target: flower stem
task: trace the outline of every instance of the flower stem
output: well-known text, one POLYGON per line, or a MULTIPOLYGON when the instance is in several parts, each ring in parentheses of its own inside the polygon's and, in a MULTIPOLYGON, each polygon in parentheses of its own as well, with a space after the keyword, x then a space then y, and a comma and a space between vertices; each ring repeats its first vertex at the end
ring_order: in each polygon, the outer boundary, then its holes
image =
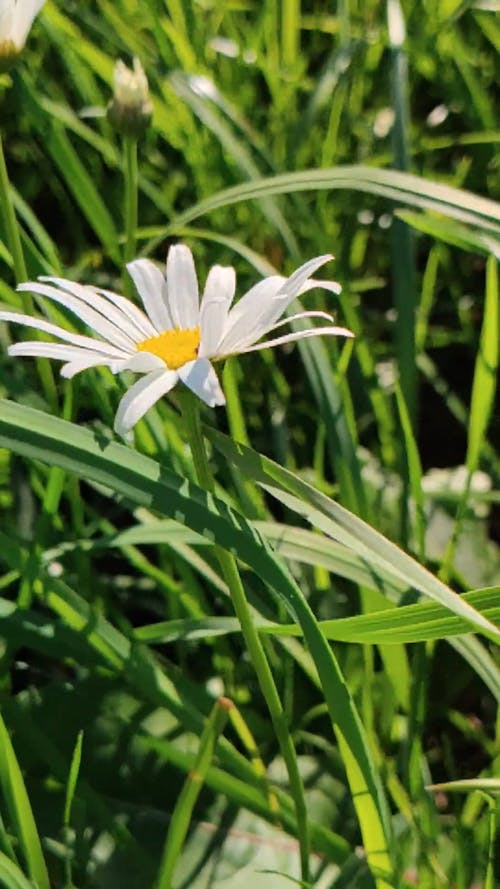
MULTIPOLYGON (((136 250, 136 239, 138 220, 138 172, 137 141, 134 137, 126 136, 123 143, 124 147, 125 206, 125 233, 124 264, 128 263, 134 258, 136 250)), ((129 277, 124 267, 123 287, 124 293, 129 296, 131 295, 131 283, 129 277)))
MULTIPOLYGON (((234 609, 240 624, 244 640, 255 670, 262 693, 266 701, 281 752, 287 768, 290 784, 290 789, 294 800, 297 820, 297 830, 300 847, 301 867, 302 880, 307 884, 309 877, 309 833, 303 783, 301 778, 295 749, 275 682, 259 635, 254 626, 250 607, 247 600, 235 558, 220 546, 216 545, 215 552, 225 579, 229 589, 234 609)), ((181 402, 195 469, 199 484, 210 493, 214 493, 215 487, 213 477, 210 470, 201 427, 201 421, 197 399, 188 392, 183 392, 181 402)))

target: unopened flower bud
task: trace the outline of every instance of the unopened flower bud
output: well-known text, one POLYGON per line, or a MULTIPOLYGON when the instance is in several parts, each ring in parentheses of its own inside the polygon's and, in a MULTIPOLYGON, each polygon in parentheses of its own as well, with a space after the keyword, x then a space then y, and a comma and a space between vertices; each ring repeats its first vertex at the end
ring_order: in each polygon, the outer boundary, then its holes
POLYGON ((133 68, 128 68, 121 60, 117 61, 114 71, 114 93, 107 110, 108 119, 112 125, 121 135, 138 138, 145 131, 151 120, 153 109, 149 96, 148 81, 139 59, 135 57, 133 61, 133 68))
POLYGON ((0 73, 7 72, 15 62, 23 49, 29 32, 34 20, 45 0, 0 0, 0 73))

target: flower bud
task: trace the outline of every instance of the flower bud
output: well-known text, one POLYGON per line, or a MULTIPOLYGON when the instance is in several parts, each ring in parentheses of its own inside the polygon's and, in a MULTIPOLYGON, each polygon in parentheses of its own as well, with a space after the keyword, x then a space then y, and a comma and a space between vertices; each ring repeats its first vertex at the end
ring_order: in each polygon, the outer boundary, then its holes
POLYGON ((149 98, 148 81, 139 59, 135 57, 133 61, 133 69, 128 68, 121 60, 117 61, 114 71, 114 94, 107 110, 107 117, 111 124, 121 135, 138 138, 143 133, 150 123, 153 111, 152 104, 149 98))

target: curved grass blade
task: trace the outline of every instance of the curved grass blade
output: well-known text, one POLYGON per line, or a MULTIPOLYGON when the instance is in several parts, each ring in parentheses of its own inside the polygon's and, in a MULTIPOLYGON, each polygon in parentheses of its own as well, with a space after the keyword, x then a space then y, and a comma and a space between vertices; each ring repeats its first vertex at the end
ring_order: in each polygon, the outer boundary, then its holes
POLYGON ((287 506, 305 517, 312 524, 367 558, 370 564, 382 565, 394 575, 421 592, 447 606, 451 611, 469 621, 472 627, 485 633, 496 641, 500 641, 500 630, 473 609, 448 587, 401 549, 362 520, 292 473, 249 448, 233 442, 226 436, 212 429, 207 429, 206 433, 216 448, 245 474, 251 477, 287 506))
POLYGON ((375 195, 401 205, 435 211, 444 215, 475 226, 480 229, 500 236, 500 204, 465 190, 456 188, 401 171, 385 170, 359 165, 347 165, 323 169, 309 170, 283 174, 236 186, 223 190, 193 206, 173 219, 163 233, 164 237, 203 215, 219 208, 246 200, 260 199, 269 195, 318 190, 353 190, 375 195))

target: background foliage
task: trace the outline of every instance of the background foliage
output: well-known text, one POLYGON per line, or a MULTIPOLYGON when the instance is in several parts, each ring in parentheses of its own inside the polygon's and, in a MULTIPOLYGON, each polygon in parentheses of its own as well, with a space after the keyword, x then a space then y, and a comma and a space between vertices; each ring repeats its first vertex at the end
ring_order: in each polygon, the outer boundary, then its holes
MULTIPOLYGON (((398 886, 493 886, 494 806, 474 785, 432 795, 425 784, 499 775, 499 674, 494 645, 467 635, 468 623, 439 604, 447 584, 495 623, 500 605, 498 414, 494 413, 494 380, 498 358, 497 261, 500 238, 497 81, 500 29, 495 2, 406 0, 403 11, 408 36, 400 46, 395 33, 396 4, 362 0, 326 4, 293 0, 221 3, 216 0, 101 0, 60 4, 49 0, 36 22, 21 64, 2 80, 0 122, 30 278, 51 273, 120 291, 123 247, 123 156, 121 142, 101 113, 110 99, 114 62, 139 55, 147 72, 154 104, 153 124, 140 144, 139 250, 162 261, 169 244, 181 238, 193 248, 201 280, 213 262, 237 266, 240 293, 274 267, 286 273, 314 254, 335 252, 334 275, 344 286, 335 314, 357 333, 354 349, 329 341, 234 359, 223 372, 229 410, 205 413, 219 500, 199 517, 188 496, 174 508, 177 485, 194 478, 175 392, 138 425, 135 448, 173 473, 169 497, 150 501, 132 486, 133 456, 122 448, 107 460, 83 434, 30 411, 34 408, 90 428, 104 449, 123 382, 102 371, 88 371, 70 385, 57 380, 57 404, 40 382, 36 363, 0 358, 1 393, 18 404, 0 406, 2 712, 14 746, 1 734, 0 880, 22 888, 23 872, 45 886, 45 860, 54 885, 143 887, 153 885, 171 813, 200 747, 203 723, 221 689, 236 703, 210 762, 174 885, 278 887, 299 876, 295 816, 278 747, 205 530, 218 527, 225 545, 233 532, 223 509, 234 505, 281 556, 323 627, 362 717, 369 747, 389 802, 398 886), (349 520, 317 497, 307 483, 348 509, 349 520), (274 462, 232 449, 225 432, 274 462), (385 547, 376 530, 403 547, 417 563, 385 547), (440 600, 414 606, 421 591, 440 600), (32 804, 33 832, 22 833, 32 804)), ((359 825, 313 663, 316 651, 266 625, 291 621, 258 552, 241 548, 244 580, 292 729, 308 794, 314 886, 369 887, 375 884, 358 849, 359 825)), ((6 238, 0 240, 0 300, 19 309, 6 238)), ((307 307, 330 310, 332 297, 312 292, 307 307)))

